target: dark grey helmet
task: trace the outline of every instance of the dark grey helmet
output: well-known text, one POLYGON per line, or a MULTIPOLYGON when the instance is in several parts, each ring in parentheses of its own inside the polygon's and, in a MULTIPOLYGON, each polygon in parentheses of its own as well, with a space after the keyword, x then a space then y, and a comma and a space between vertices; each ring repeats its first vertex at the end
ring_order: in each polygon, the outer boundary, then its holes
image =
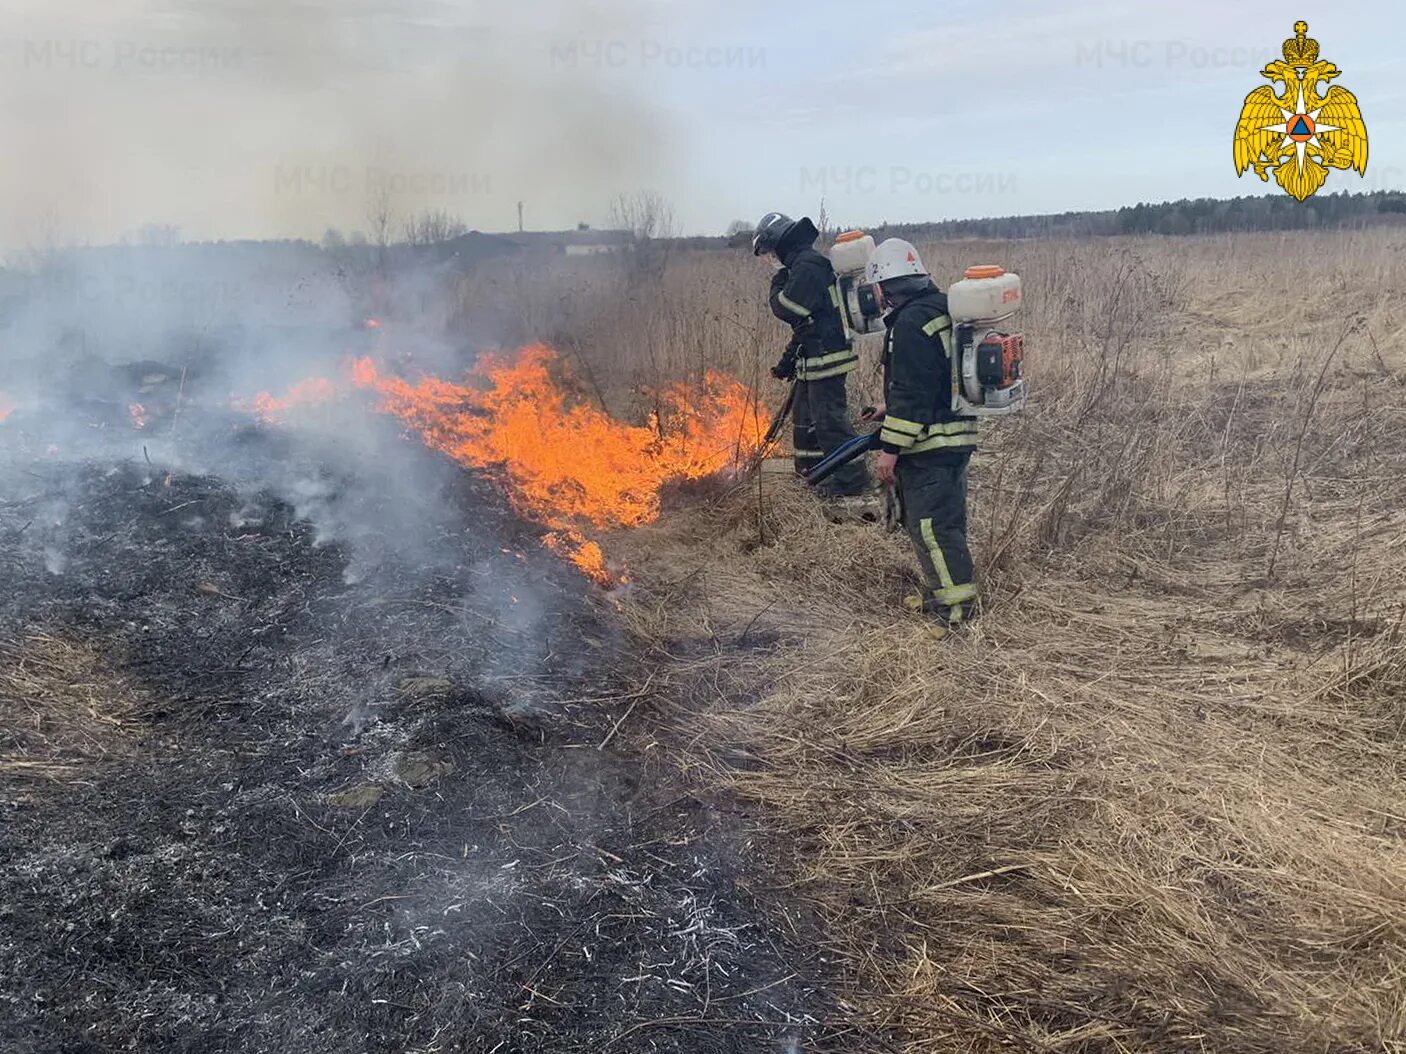
POLYGON ((782 213, 776 212, 768 212, 757 223, 752 241, 754 255, 759 256, 774 252, 786 235, 794 228, 796 221, 782 213))

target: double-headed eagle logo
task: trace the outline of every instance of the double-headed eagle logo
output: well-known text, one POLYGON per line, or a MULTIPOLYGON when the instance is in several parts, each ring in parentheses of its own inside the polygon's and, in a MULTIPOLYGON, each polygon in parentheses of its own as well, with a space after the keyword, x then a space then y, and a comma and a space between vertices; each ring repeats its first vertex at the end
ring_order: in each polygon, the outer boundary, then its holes
POLYGON ((1253 168, 1263 181, 1268 181, 1271 170, 1283 190, 1302 202, 1324 186, 1330 168, 1353 169, 1365 176, 1368 158, 1367 131, 1355 96, 1340 86, 1333 86, 1320 95, 1320 84, 1342 75, 1333 63, 1319 60, 1319 42, 1307 37, 1308 25, 1302 20, 1294 24, 1295 37, 1283 42, 1283 61, 1272 60, 1260 74, 1283 87, 1282 93, 1276 94, 1273 84, 1260 86, 1247 95, 1234 136, 1234 160, 1238 176, 1253 168))

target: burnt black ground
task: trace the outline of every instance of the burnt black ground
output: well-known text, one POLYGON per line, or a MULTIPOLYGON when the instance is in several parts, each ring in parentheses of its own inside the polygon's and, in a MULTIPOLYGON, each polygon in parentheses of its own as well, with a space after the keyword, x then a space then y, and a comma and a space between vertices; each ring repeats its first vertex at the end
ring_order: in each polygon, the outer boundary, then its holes
MULTIPOLYGON (((165 472, 136 457, 118 465, 20 457, 11 447, 10 487, 0 491, 0 636, 20 653, 34 633, 79 642, 100 654, 114 686, 138 700, 126 724, 127 746, 67 777, 0 771, 0 1049, 9 1052, 190 1051, 286 1052, 495 1051, 785 1051, 826 1048, 838 1014, 799 910, 755 891, 771 883, 722 809, 700 800, 662 766, 630 754, 619 736, 600 749, 625 710, 615 672, 633 662, 607 604, 508 514, 493 487, 422 453, 453 511, 433 523, 434 556, 399 561, 397 537, 363 531, 353 544, 317 544, 317 530, 275 495, 218 477, 165 472)), ((274 438, 254 435, 249 467, 288 465, 274 438)), ((345 499, 342 513, 378 523, 375 487, 345 499)))

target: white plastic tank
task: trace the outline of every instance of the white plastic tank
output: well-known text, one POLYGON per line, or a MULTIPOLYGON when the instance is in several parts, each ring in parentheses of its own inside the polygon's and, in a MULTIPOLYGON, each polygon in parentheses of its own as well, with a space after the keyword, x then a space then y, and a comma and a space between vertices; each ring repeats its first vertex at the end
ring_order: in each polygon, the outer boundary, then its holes
POLYGON ((947 291, 949 315, 955 322, 964 323, 979 321, 991 322, 1010 316, 1021 307, 1021 281, 1018 275, 993 265, 968 267, 963 278, 950 286, 947 291))
POLYGON ((857 230, 843 233, 838 236, 830 252, 831 261, 837 275, 848 275, 862 273, 875 249, 875 242, 872 236, 857 230))

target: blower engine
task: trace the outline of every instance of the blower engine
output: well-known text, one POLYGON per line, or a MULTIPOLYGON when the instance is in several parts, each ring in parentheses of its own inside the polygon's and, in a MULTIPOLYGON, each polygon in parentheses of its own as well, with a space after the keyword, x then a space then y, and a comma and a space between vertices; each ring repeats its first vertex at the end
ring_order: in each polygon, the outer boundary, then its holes
POLYGON ((947 289, 949 314, 954 326, 953 410, 960 415, 995 416, 1022 410, 1027 393, 1023 375, 1024 341, 1022 334, 1011 334, 992 328, 1014 315, 1021 305, 1021 282, 1019 276, 996 266, 987 265, 967 268, 962 279, 947 289))
MULTIPOLYGON (((951 349, 954 356, 952 412, 966 416, 998 416, 1022 410, 1028 392, 1023 377, 1024 337, 994 328, 1014 315, 1021 305, 1020 276, 989 265, 967 268, 963 277, 946 290, 953 331, 951 349)), ((866 266, 876 246, 873 237, 858 230, 839 235, 830 253, 837 278, 836 288, 841 314, 850 335, 866 335, 883 331, 882 310, 877 289, 864 280, 866 266)))
POLYGON ((876 245, 872 236, 860 231, 848 231, 838 236, 830 254, 836 275, 840 311, 849 335, 860 335, 876 333, 883 331, 882 310, 875 287, 865 281, 865 270, 876 245))

